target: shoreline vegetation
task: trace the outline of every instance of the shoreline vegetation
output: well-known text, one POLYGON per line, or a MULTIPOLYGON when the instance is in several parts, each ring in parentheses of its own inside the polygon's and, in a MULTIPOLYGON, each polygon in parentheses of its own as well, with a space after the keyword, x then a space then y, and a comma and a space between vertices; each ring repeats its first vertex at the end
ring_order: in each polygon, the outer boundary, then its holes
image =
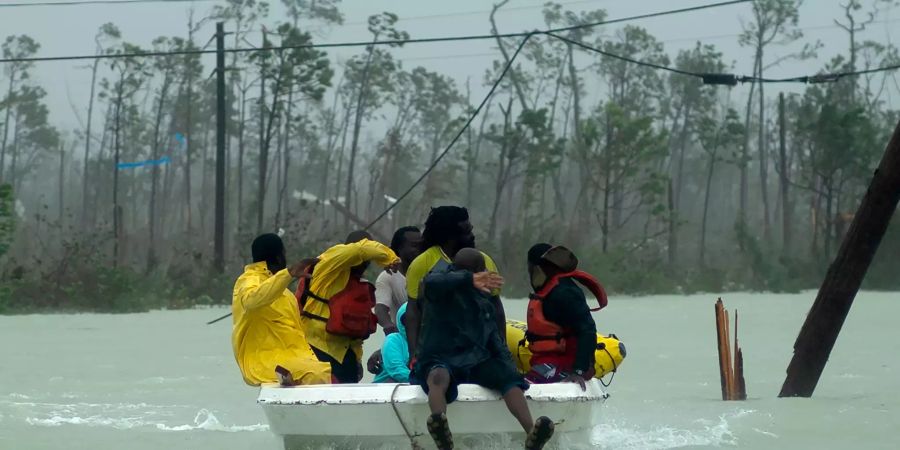
MULTIPOLYGON (((789 292, 818 288, 849 227, 900 115, 897 102, 900 49, 877 31, 892 11, 885 1, 803 2, 799 0, 758 0, 716 9, 717 20, 733 22, 739 48, 724 53, 718 42, 691 32, 678 44, 655 35, 653 25, 640 19, 595 26, 619 13, 572 2, 549 2, 526 12, 545 29, 565 29, 557 38, 545 34, 526 41, 500 33, 515 2, 500 0, 481 16, 461 17, 468 25, 492 30, 493 37, 464 44, 482 56, 460 61, 451 74, 441 62, 454 56, 447 47, 428 47, 435 58, 408 58, 405 41, 428 36, 410 33, 408 10, 370 15, 365 25, 366 41, 385 43, 337 50, 309 45, 341 42, 345 13, 354 6, 338 0, 231 0, 185 8, 183 31, 150 39, 109 22, 79 44, 96 50, 86 71, 75 61, 46 63, 33 59, 47 54, 38 38, 24 34, 0 36, 0 127, 0 314, 64 311, 129 312, 227 303, 255 235, 283 230, 289 259, 314 256, 363 225, 383 244, 400 226, 421 224, 432 205, 462 205, 469 209, 479 248, 493 256, 506 280, 505 296, 526 296, 525 251, 536 242, 550 242, 571 248, 611 294, 681 294, 730 291, 789 292), (42 75, 56 68, 87 93, 65 111, 50 111, 54 101, 42 75), (199 54, 218 22, 225 24, 227 55, 223 95, 210 75, 212 57, 199 54), (804 31, 812 8, 836 20, 827 46, 804 31), (748 82, 733 86, 704 84, 704 75, 748 75, 748 82), (784 75, 815 75, 804 84, 768 83, 784 75), (70 112, 79 118, 78 126, 64 126, 55 119, 70 112), (797 74, 776 66, 785 61, 804 62, 797 74), (215 215, 216 199, 224 199, 224 215, 215 215), (220 138, 218 124, 224 118, 227 126, 220 138)), ((899 291, 900 220, 893 221, 862 288, 899 291)), ((659 18, 685 30, 705 16, 684 12, 659 18)))
MULTIPOLYGON (((231 291, 240 265, 233 264, 226 275, 215 275, 211 267, 202 266, 202 255, 195 255, 197 266, 171 266, 167 272, 140 273, 127 268, 114 269, 94 261, 69 262, 57 261, 37 265, 40 271, 30 271, 21 266, 11 272, 12 276, 0 279, 0 315, 55 313, 132 313, 163 309, 170 310, 188 309, 205 306, 229 306, 231 301, 231 291)), ((648 268, 650 263, 627 257, 623 251, 581 255, 582 267, 597 275, 611 295, 629 296, 709 294, 714 297, 726 292, 795 293, 810 290, 817 290, 827 268, 827 263, 815 264, 784 260, 765 253, 748 242, 743 253, 736 248, 733 253, 745 263, 730 270, 716 268, 692 268, 676 273, 660 268, 648 268)), ((863 291, 900 291, 900 278, 891 257, 900 253, 900 226, 893 223, 863 284, 863 291)), ((503 293, 506 299, 526 298, 528 292, 523 273, 517 273, 514 267, 499 267, 509 282, 503 293)), ((295 251, 295 255, 317 254, 315 251, 295 251)), ((372 280, 378 273, 368 273, 372 280)))

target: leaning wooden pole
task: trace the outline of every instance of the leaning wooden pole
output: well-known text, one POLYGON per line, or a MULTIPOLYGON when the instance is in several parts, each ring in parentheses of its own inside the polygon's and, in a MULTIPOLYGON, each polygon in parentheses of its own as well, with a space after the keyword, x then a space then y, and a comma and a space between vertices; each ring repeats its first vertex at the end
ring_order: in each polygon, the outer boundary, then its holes
POLYGON ((725 329, 725 317, 724 306, 720 297, 715 305, 715 310, 717 333, 717 345, 719 360, 719 365, 722 400, 729 400, 729 381, 728 366, 725 359, 728 352, 727 347, 727 333, 725 329))
POLYGON ((733 372, 734 385, 733 386, 733 400, 746 400, 746 390, 745 381, 743 373, 743 360, 742 351, 739 344, 738 337, 738 311, 735 309, 734 318, 734 349, 733 372))
POLYGON ((900 199, 900 123, 898 123, 890 142, 857 211, 835 259, 830 266, 813 305, 802 327, 794 345, 794 355, 787 369, 787 376, 778 397, 810 397, 813 393, 857 292, 868 269, 900 199))
POLYGON ((717 340, 722 400, 746 400, 746 388, 743 373, 743 360, 742 351, 738 343, 738 318, 737 311, 735 311, 734 333, 734 345, 733 358, 730 341, 730 327, 728 314, 720 297, 715 304, 715 311, 717 331, 717 340))

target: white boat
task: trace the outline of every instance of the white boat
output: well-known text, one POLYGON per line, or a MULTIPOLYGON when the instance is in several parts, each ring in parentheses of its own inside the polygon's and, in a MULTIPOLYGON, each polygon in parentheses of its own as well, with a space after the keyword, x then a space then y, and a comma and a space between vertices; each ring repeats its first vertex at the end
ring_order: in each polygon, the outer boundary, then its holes
MULTIPOLYGON (((286 387, 267 385, 261 387, 258 401, 266 415, 271 431, 283 437, 286 450, 322 448, 336 449, 403 448, 435 448, 425 423, 429 415, 427 397, 419 386, 404 384, 347 384, 286 387)), ((555 435, 546 448, 568 448, 589 443, 590 430, 598 423, 601 406, 609 396, 597 379, 588 381, 586 392, 574 383, 532 385, 526 394, 533 417, 546 416, 556 422, 555 435)), ((499 445, 505 447, 521 448, 525 435, 497 393, 475 385, 459 385, 458 400, 448 406, 448 418, 457 448, 480 448, 499 445)))

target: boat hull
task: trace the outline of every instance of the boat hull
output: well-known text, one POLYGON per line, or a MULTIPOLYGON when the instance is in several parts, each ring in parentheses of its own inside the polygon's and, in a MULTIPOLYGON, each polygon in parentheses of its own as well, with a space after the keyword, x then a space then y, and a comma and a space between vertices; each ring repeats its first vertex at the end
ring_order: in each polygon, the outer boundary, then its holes
MULTIPOLYGON (((258 401, 266 415, 272 432, 284 437, 286 449, 320 448, 324 445, 330 448, 409 448, 412 441, 424 448, 434 448, 425 423, 429 415, 427 397, 420 387, 401 384, 360 384, 356 385, 330 385, 290 387, 262 386, 258 401)), ((597 380, 590 380, 586 391, 571 383, 532 386, 526 393, 532 416, 549 416, 556 424, 556 434, 552 442, 565 447, 573 446, 580 441, 585 443, 591 429, 599 421, 600 407, 608 396, 597 380)), ((460 385, 458 400, 448 406, 448 417, 455 442, 465 447, 484 447, 488 443, 521 442, 525 436, 516 420, 512 417, 498 393, 473 385, 460 385)))

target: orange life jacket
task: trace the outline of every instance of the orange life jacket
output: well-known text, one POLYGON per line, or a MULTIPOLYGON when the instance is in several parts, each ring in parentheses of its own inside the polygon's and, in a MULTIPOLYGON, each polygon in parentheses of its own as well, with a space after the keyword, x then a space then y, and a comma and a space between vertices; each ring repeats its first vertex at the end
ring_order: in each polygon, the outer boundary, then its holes
POLYGON ((572 337, 570 331, 547 319, 543 311, 543 301, 550 292, 558 285, 560 280, 564 278, 572 278, 587 288, 598 299, 599 307, 591 309, 591 311, 598 311, 608 305, 608 298, 603 288, 595 278, 586 272, 575 270, 575 271, 559 274, 552 277, 535 293, 530 295, 527 313, 527 327, 526 338, 529 343, 529 348, 533 354, 548 353, 571 354, 574 359, 574 348, 567 348, 566 341, 572 337))
POLYGON ((295 294, 298 299, 299 307, 303 316, 326 323, 326 333, 358 339, 366 339, 377 330, 377 318, 372 311, 376 303, 374 285, 367 281, 351 276, 343 289, 329 299, 321 297, 311 292, 308 287, 309 279, 305 277, 301 277, 295 294), (304 310, 308 297, 323 303, 329 306, 329 319, 308 312, 304 310))

